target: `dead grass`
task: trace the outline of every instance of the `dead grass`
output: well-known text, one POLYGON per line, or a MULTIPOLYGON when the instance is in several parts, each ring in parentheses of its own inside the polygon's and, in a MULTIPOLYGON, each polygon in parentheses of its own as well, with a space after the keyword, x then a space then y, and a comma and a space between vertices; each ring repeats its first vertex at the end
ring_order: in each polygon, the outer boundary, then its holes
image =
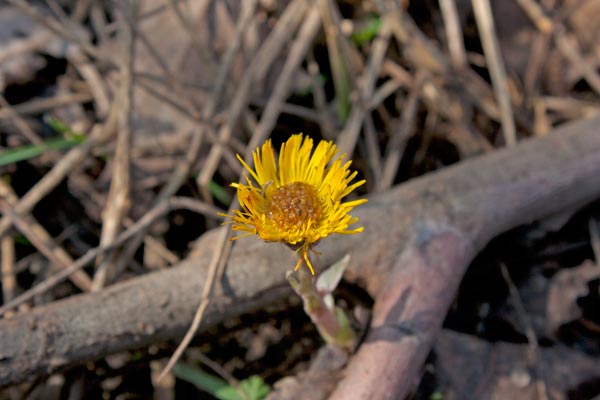
MULTIPOLYGON (((596 2, 575 1, 507 2, 472 1, 473 8, 459 1, 396 2, 315 0, 265 1, 134 1, 113 2, 48 0, 35 5, 23 0, 10 0, 0 6, 0 122, 1 158, 9 152, 35 144, 43 154, 3 166, 0 186, 3 316, 8 316, 76 293, 100 290, 122 280, 172 266, 188 256, 195 239, 221 222, 216 213, 237 206, 227 183, 238 180, 241 170, 234 154, 239 153, 248 161, 252 150, 270 136, 277 144, 296 131, 334 141, 351 157, 367 183, 365 193, 386 192, 396 184, 456 162, 545 134, 563 122, 599 115, 600 9, 596 2), (82 134, 86 140, 63 151, 47 148, 48 138, 82 134), (51 130, 51 120, 59 120, 69 132, 51 130), (52 59, 62 68, 43 68, 52 59)), ((229 249, 227 229, 221 228, 210 265, 207 285, 199 297, 198 324, 223 271, 229 249)))

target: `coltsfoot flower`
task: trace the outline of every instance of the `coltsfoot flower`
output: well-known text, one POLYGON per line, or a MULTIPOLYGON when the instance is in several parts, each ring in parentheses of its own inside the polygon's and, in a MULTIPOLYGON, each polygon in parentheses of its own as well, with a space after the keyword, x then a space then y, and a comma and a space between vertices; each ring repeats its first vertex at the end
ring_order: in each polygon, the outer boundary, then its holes
POLYGON ((269 242, 284 242, 301 254, 295 267, 296 271, 304 261, 314 276, 314 270, 309 258, 309 249, 321 239, 333 233, 350 234, 361 232, 364 228, 347 229, 350 225, 358 221, 357 217, 352 217, 349 213, 353 208, 368 201, 364 199, 342 202, 343 198, 366 182, 363 180, 351 183, 358 173, 349 171, 351 161, 344 162, 345 155, 338 156, 338 149, 332 141, 321 141, 313 151, 313 140, 300 134, 291 136, 281 147, 278 163, 270 139, 253 152, 254 170, 238 155, 240 161, 253 178, 254 182, 244 173, 246 184, 234 183, 241 208, 226 216, 230 217, 233 224, 232 230, 246 232, 231 240, 250 235, 257 235, 262 239, 269 242))

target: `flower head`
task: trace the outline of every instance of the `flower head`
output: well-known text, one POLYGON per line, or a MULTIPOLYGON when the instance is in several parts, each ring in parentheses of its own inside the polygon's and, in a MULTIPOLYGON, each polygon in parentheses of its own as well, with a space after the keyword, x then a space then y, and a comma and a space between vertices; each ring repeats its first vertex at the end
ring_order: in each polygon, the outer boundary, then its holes
POLYGON ((232 239, 255 234, 265 241, 286 243, 301 253, 296 269, 305 261, 310 270, 315 274, 308 255, 310 248, 321 239, 333 233, 350 234, 361 232, 364 228, 347 229, 359 219, 348 214, 355 207, 368 201, 365 199, 343 202, 343 198, 366 181, 351 182, 358 173, 349 171, 351 161, 344 162, 345 155, 339 157, 336 145, 330 141, 321 141, 313 151, 313 140, 300 134, 292 135, 282 146, 277 163, 275 153, 269 140, 253 152, 254 170, 238 154, 238 158, 258 186, 245 174, 246 184, 234 183, 241 208, 228 215, 233 221, 233 230, 246 232, 232 239))

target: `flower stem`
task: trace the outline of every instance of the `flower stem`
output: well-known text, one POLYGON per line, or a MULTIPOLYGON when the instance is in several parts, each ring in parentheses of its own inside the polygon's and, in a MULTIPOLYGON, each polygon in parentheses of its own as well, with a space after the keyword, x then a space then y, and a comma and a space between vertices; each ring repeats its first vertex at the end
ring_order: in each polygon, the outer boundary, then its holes
POLYGON ((305 312, 309 316, 324 340, 328 343, 350 351, 354 349, 356 342, 354 332, 347 317, 342 309, 334 305, 332 301, 326 301, 326 296, 331 296, 329 293, 324 295, 317 290, 314 277, 310 275, 305 268, 301 268, 295 273, 290 271, 286 277, 288 281, 296 293, 302 298, 305 312))

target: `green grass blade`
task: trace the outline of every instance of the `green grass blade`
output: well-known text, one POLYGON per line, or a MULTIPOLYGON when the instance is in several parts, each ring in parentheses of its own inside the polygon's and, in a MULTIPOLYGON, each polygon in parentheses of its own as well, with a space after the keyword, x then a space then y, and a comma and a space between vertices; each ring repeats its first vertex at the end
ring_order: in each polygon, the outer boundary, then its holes
POLYGON ((200 389, 216 397, 218 392, 230 386, 227 382, 221 379, 207 373, 198 368, 192 366, 181 362, 175 365, 173 372, 175 376, 194 385, 200 389))
POLYGON ((211 180, 208 188, 213 197, 225 205, 230 205, 232 201, 232 197, 226 189, 226 188, 211 180))
POLYGON ((51 149, 56 150, 61 150, 69 148, 83 142, 84 138, 77 136, 70 138, 62 138, 50 139, 39 145, 27 145, 12 149, 10 149, 0 153, 0 167, 6 165, 30 159, 38 156, 51 149))

